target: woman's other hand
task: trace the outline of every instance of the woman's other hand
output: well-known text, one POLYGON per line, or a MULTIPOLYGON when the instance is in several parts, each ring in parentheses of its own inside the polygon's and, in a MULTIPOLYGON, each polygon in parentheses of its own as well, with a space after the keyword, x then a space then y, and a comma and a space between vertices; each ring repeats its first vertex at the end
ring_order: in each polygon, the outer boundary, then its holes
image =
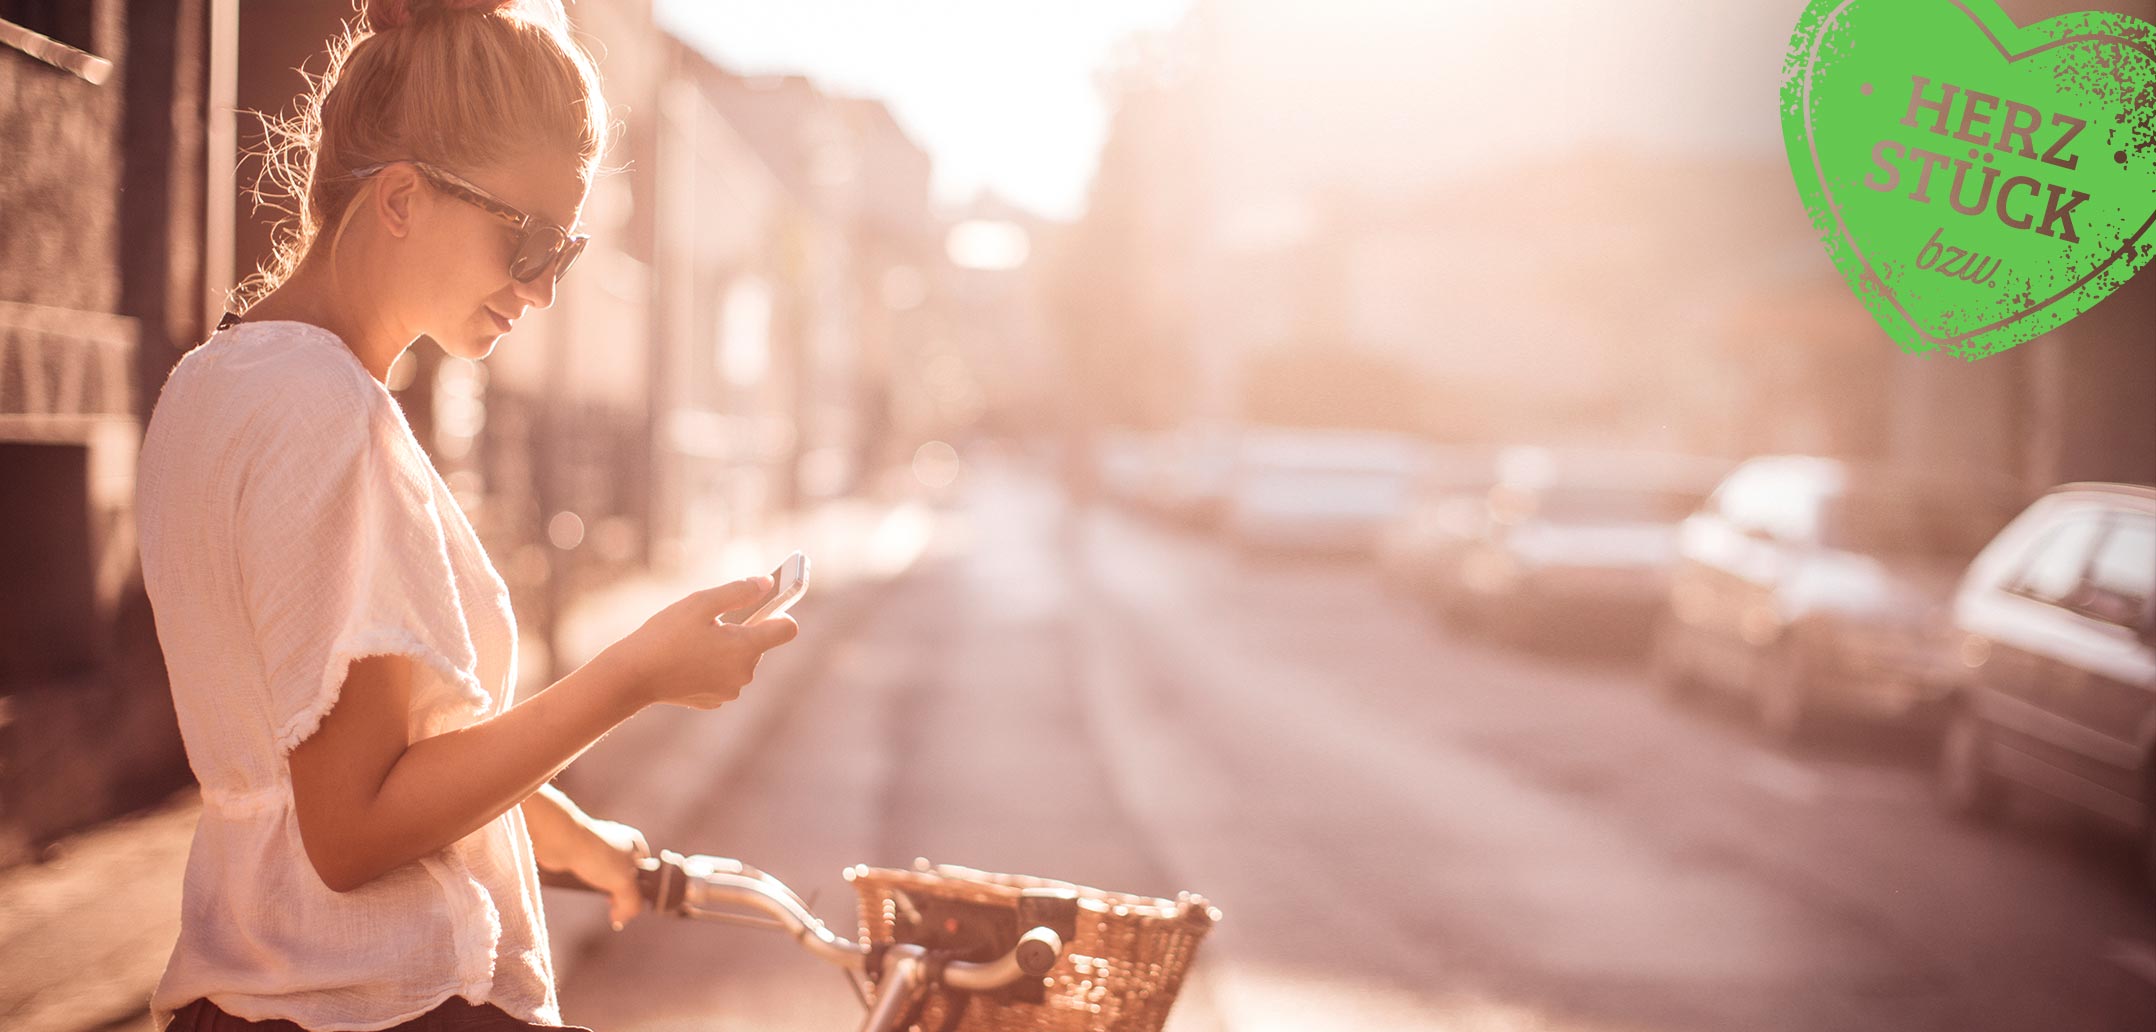
POLYGON ((551 860, 567 872, 608 896, 610 921, 617 930, 643 910, 644 904, 638 888, 639 860, 652 854, 644 835, 635 828, 622 823, 585 816, 573 824, 557 843, 551 860))

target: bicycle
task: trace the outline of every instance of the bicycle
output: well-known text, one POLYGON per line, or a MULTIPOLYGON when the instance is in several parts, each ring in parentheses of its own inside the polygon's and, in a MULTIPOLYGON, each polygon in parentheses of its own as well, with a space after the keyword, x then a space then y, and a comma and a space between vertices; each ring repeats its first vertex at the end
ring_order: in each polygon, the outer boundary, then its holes
MULTIPOLYGON (((859 893, 863 931, 858 940, 837 936, 785 883, 737 859, 663 851, 640 862, 639 890, 654 913, 783 931, 811 953, 841 968, 867 1012, 857 1032, 1159 1032, 1200 941, 1221 914, 1202 897, 1182 892, 1175 901, 1122 895, 1058 881, 917 861, 912 871, 855 865, 843 874, 859 893)), ((588 890, 592 887, 567 874, 542 870, 543 884, 588 890)))

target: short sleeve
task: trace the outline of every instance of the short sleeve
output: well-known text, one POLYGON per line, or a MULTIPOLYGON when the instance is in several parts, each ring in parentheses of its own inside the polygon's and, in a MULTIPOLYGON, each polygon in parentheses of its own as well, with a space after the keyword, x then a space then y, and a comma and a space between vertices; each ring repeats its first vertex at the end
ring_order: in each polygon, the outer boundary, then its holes
POLYGON ((249 425, 234 528, 242 591, 260 651, 269 699, 269 721, 278 755, 283 757, 314 732, 336 702, 351 662, 371 655, 402 654, 415 661, 412 708, 418 713, 442 706, 485 706, 487 699, 476 674, 475 653, 448 555, 444 526, 424 470, 414 469, 400 421, 385 408, 395 402, 327 376, 317 383, 286 386, 249 425))

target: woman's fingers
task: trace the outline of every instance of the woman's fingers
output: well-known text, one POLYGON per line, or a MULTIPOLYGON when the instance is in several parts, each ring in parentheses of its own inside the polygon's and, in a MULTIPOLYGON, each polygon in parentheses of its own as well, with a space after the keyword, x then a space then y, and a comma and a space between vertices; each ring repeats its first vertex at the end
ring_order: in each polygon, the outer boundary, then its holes
POLYGON ((721 614, 751 604, 771 590, 773 580, 767 575, 759 575, 691 593, 688 599, 699 615, 708 619, 715 619, 721 614))
POLYGON ((790 616, 780 615, 745 625, 717 623, 717 614, 751 605, 771 589, 771 577, 759 576, 696 592, 654 617, 611 648, 634 685, 638 698, 646 703, 667 703, 710 709, 735 699, 752 678, 762 653, 796 638, 800 628, 790 616))
POLYGON ((639 830, 624 825, 619 828, 625 834, 625 849, 615 854, 616 860, 611 869, 615 876, 609 887, 610 905, 610 918, 616 931, 642 911, 644 905, 639 885, 637 860, 651 855, 647 840, 639 830))
POLYGON ((790 615, 780 615, 762 620, 747 626, 752 635, 752 643, 759 653, 786 643, 798 635, 799 629, 795 620, 790 615))
POLYGON ((642 910, 642 901, 633 879, 626 888, 616 887, 610 890, 610 919, 614 930, 619 931, 642 910))
POLYGON ((648 842, 640 830, 627 824, 600 819, 587 819, 584 828, 589 837, 584 840, 590 848, 578 865, 584 880, 603 891, 608 897, 609 920, 617 930, 641 911, 643 906, 639 885, 638 859, 650 855, 648 842))

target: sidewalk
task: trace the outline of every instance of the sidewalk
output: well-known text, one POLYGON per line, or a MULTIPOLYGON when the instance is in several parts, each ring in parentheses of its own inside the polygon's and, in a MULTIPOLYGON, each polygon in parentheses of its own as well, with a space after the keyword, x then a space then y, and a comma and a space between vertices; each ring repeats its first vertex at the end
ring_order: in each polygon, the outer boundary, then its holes
POLYGON ((148 1030, 147 1002, 178 933, 181 875, 200 806, 198 794, 190 787, 150 811, 114 820, 57 842, 43 861, 0 870, 0 1026, 14 1032, 85 1032, 108 1029, 148 1030))
MULTIPOLYGON (((147 1001, 178 932, 180 879, 200 804, 190 788, 149 811, 106 823, 55 843, 45 862, 0 869, 0 1027, 11 1032, 148 1032, 147 1001)), ((880 585, 902 574, 925 549, 935 518, 926 505, 908 500, 863 498, 836 501, 755 539, 730 541, 697 569, 676 576, 636 576, 580 598, 563 622, 566 659, 578 664, 686 592, 766 570, 795 547, 812 555, 812 590, 794 612, 808 626, 834 633, 866 609, 880 585)), ((757 682, 740 701, 709 713, 668 707, 647 711, 619 727, 563 774, 563 787, 589 812, 643 826, 656 848, 711 849, 663 840, 664 829, 731 774, 743 749, 787 704, 782 686, 816 671, 823 633, 772 652, 759 669, 757 682), (675 755, 692 744, 698 766, 692 779, 658 758, 675 755)), ((549 889, 545 906, 559 975, 593 936, 609 934, 603 902, 588 895, 549 889)), ((519 663, 527 693, 544 671, 538 656, 527 653, 519 663)))

